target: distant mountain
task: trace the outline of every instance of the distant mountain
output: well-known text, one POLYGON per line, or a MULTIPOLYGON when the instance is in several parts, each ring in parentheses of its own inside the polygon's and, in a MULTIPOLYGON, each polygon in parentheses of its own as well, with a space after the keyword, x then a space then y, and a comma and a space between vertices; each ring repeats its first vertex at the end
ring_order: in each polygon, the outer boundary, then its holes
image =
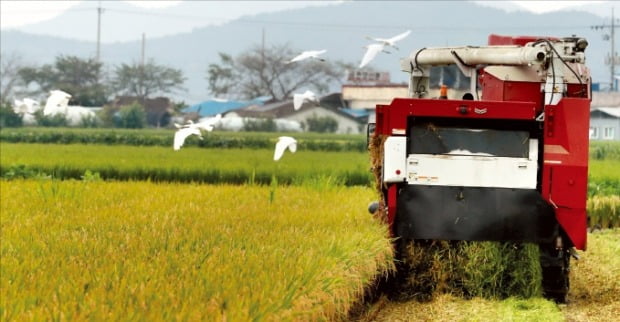
POLYGON ((152 38, 172 35, 185 32, 190 32, 195 28, 224 24, 239 17, 254 15, 258 13, 314 6, 329 6, 338 2, 308 1, 301 2, 297 1, 251 1, 247 2, 231 1, 207 1, 187 0, 168 7, 160 8, 148 8, 140 7, 126 1, 88 1, 82 0, 55 18, 19 27, 15 30, 29 33, 49 35, 91 41, 96 40, 98 9, 100 4, 102 9, 101 20, 101 42, 108 43, 140 40, 143 32, 152 38))
MULTIPOLYGON (((218 62, 218 51, 235 55, 260 43, 264 32, 266 45, 288 43, 298 50, 327 49, 326 58, 358 63, 364 52, 363 46, 368 43, 364 36, 390 37, 408 29, 413 31, 411 35, 400 43, 400 51, 390 54, 381 54, 369 65, 378 69, 389 71, 394 82, 407 81, 406 75, 399 70, 399 59, 407 55, 417 48, 452 45, 485 45, 489 34, 556 36, 561 37, 575 35, 586 37, 590 44, 586 52, 595 83, 609 80, 609 68, 604 63, 604 58, 609 51, 610 42, 602 39, 603 31, 590 29, 591 25, 609 23, 603 18, 594 14, 572 11, 538 14, 504 10, 482 6, 475 3, 458 1, 454 2, 438 1, 434 2, 400 1, 391 2, 347 1, 336 5, 298 9, 246 17, 218 26, 195 28, 191 32, 156 38, 146 38, 146 57, 154 59, 157 63, 169 65, 183 70, 188 79, 186 85, 188 92, 176 98, 189 103, 196 103, 209 97, 205 77, 208 64, 218 62)), ((95 56, 96 43, 37 35, 16 31, 2 31, 0 35, 2 53, 20 53, 27 62, 39 64, 52 62, 57 55, 95 56)), ((141 41, 119 43, 102 44, 101 56, 108 69, 120 63, 131 63, 140 59, 141 41)))
MULTIPOLYGON (((616 1, 598 1, 596 2, 590 2, 579 4, 574 4, 559 11, 563 12, 568 11, 577 11, 590 13, 605 18, 610 18, 612 9, 615 6, 619 7, 616 1)), ((473 1, 480 5, 502 9, 508 12, 516 12, 514 11, 528 12, 523 1, 516 3, 508 1, 491 1, 488 0, 484 1, 473 1)), ((550 1, 545 1, 547 5, 555 5, 550 1)))

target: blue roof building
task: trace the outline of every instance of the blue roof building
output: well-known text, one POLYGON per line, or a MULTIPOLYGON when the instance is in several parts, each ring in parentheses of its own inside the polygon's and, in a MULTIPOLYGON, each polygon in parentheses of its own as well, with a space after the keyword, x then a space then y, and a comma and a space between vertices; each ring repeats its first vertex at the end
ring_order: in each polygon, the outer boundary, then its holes
POLYGON ((186 113, 197 113, 200 117, 211 116, 224 113, 229 111, 251 105, 263 105, 267 101, 271 99, 271 97, 259 97, 249 101, 237 101, 216 99, 212 99, 187 107, 181 110, 181 112, 186 113))

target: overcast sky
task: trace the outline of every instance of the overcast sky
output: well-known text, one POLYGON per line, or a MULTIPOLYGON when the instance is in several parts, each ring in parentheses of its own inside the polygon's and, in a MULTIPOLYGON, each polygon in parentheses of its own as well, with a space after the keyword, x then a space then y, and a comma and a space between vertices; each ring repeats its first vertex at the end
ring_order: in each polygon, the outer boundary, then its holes
MULTIPOLYGON (((51 19, 79 4, 83 1, 33 1, 1 0, 0 5, 0 28, 5 29, 29 25, 51 19)), ((213 9, 212 13, 224 18, 231 20, 247 14, 254 14, 302 7, 324 5, 340 1, 210 1, 213 9), (235 4, 235 10, 230 9, 231 3, 235 4)), ((579 6, 589 2, 603 2, 601 1, 474 1, 487 6, 505 8, 505 3, 509 2, 535 13, 544 13, 569 7, 579 6)), ((182 1, 125 1, 137 7, 150 8, 163 8, 177 5, 182 1)), ((95 5, 96 1, 90 1, 95 5)))
MULTIPOLYGON (((18 27, 45 21, 51 19, 76 6, 83 1, 28 1, 2 0, 0 3, 0 28, 5 29, 18 27)), ((209 14, 215 16, 231 20, 244 15, 298 8, 324 5, 342 1, 207 1, 209 8, 209 14)), ((181 1, 122 1, 137 7, 146 8, 164 8, 178 5, 181 1)), ((94 7, 98 2, 94 1, 90 1, 94 7)), ((102 1, 102 7, 106 6, 106 1, 102 1)))

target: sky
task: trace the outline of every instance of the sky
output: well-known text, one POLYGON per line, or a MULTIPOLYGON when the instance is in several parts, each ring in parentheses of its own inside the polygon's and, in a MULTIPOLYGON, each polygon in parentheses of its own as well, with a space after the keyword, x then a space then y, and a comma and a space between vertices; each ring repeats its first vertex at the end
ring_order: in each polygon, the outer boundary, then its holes
MULTIPOLYGON (((0 28, 4 29, 17 28, 45 21, 51 19, 76 6, 85 1, 34 1, 2 0, 0 3, 0 28)), ((341 1, 208 1, 211 14, 231 20, 247 14, 254 14, 296 8, 320 5, 327 3, 336 3, 341 1)), ((172 7, 177 5, 183 1, 121 1, 130 4, 138 8, 156 8, 158 9, 172 7)), ((90 0, 94 7, 99 2, 90 0)), ((102 7, 105 7, 105 1, 102 1, 102 7)))
MULTIPOLYGON (((78 5, 82 1, 31 1, 1 0, 0 5, 0 28, 5 29, 17 28, 49 20, 78 5)), ((313 1, 240 1, 231 3, 244 4, 236 6, 238 10, 223 9, 230 6, 231 1, 211 1, 215 7, 221 6, 223 10, 219 14, 231 20, 245 14, 251 14, 325 4, 325 2, 313 1)), ((535 13, 545 13, 565 8, 579 6, 589 2, 603 2, 601 1, 505 1, 535 13)), ((164 8, 177 5, 182 1, 124 1, 137 7, 148 8, 164 8)), ((504 1, 474 1, 486 6, 497 7, 502 7, 504 1)))

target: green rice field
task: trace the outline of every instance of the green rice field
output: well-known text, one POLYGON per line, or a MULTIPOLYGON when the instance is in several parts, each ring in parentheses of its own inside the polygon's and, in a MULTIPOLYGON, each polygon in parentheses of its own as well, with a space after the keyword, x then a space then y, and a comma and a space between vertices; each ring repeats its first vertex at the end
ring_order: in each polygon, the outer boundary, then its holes
POLYGON ((226 183, 239 184, 249 182, 269 184, 275 177, 279 183, 287 184, 314 179, 318 177, 330 177, 346 185, 369 185, 371 178, 367 154, 358 152, 339 152, 299 151, 293 154, 288 152, 277 162, 273 162, 273 149, 222 149, 184 148, 176 152, 170 147, 151 146, 147 147, 74 144, 64 145, 0 143, 0 173, 4 176, 12 167, 25 166, 33 171, 52 175, 56 178, 71 178, 78 179, 88 170, 99 173, 103 179, 128 180, 174 181, 187 182, 226 183))

